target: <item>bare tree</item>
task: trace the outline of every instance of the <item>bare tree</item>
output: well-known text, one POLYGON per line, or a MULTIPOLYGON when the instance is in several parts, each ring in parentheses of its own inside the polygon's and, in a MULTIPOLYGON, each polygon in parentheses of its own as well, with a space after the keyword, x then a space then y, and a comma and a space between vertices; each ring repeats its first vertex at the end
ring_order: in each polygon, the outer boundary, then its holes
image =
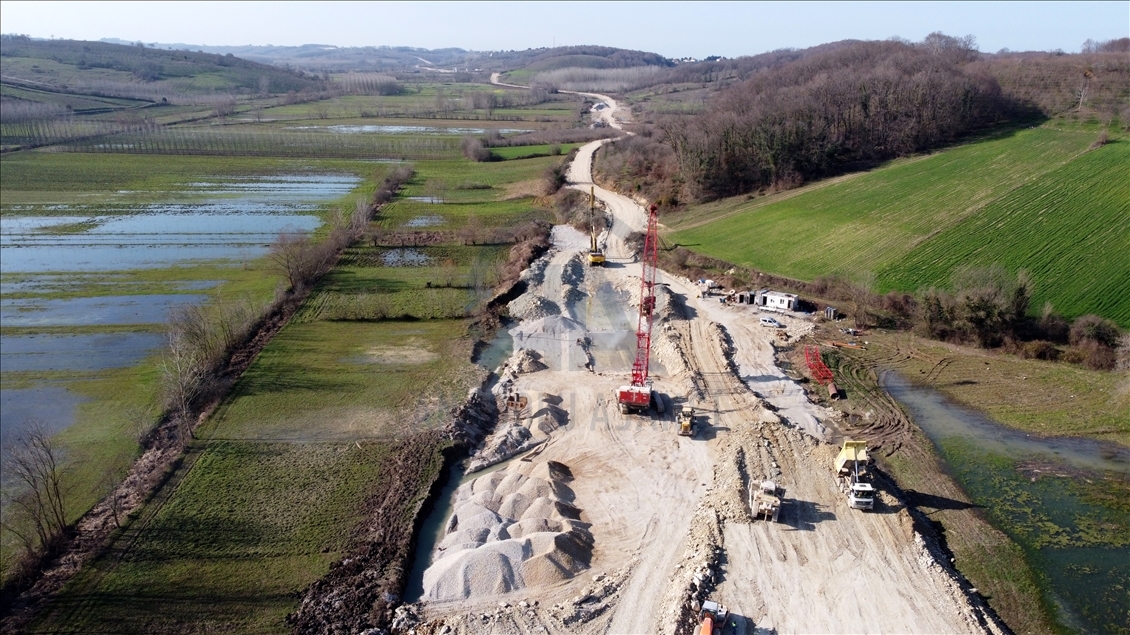
POLYGON ((25 430, 4 454, 3 471, 11 489, 5 492, 5 506, 9 511, 4 515, 3 527, 21 540, 28 554, 48 550, 66 535, 67 523, 60 449, 53 440, 45 423, 39 420, 31 420, 25 430))
POLYGON ((872 272, 868 271, 859 275, 855 281, 848 285, 852 306, 852 315, 856 328, 866 328, 869 324, 872 310, 877 299, 874 290, 876 275, 872 272))

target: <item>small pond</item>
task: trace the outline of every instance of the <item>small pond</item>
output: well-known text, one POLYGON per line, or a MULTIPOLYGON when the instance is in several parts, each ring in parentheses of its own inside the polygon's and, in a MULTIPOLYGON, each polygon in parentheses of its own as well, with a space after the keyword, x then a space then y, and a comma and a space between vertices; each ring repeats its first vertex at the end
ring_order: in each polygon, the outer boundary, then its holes
POLYGON ((1130 450, 1111 443, 1064 437, 1041 438, 999 425, 981 413, 956 405, 932 389, 915 386, 893 372, 883 372, 879 383, 903 406, 936 447, 974 503, 983 507, 989 520, 1022 547, 1060 624, 1068 631, 1083 633, 1109 633, 1125 628, 1130 609, 1130 511, 1125 498, 1130 491, 1130 450))
POLYGON ((385 251, 380 255, 382 266, 391 267, 426 266, 432 264, 432 259, 428 256, 418 250, 409 248, 398 248, 385 251))

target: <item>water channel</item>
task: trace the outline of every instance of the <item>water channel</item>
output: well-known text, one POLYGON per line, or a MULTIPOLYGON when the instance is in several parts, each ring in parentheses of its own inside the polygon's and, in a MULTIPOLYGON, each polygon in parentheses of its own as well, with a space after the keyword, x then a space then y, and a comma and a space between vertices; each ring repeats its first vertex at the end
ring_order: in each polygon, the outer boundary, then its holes
POLYGON ((1022 549, 1058 622, 1066 632, 1103 634, 1126 631, 1130 617, 1130 454, 1130 450, 1115 444, 1086 439, 1061 437, 1041 438, 998 424, 982 414, 953 403, 932 389, 914 385, 890 370, 881 374, 880 383, 909 413, 915 422, 929 437, 975 504, 982 507, 991 523, 1011 537, 1022 549))

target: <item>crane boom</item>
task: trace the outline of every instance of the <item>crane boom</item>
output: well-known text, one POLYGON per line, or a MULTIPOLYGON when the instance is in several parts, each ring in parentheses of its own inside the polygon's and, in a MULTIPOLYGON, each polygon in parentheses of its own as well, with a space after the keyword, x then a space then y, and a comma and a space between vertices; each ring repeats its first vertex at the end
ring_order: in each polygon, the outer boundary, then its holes
POLYGON ((658 207, 653 204, 649 208, 648 226, 642 256, 641 290, 637 331, 637 349, 632 368, 632 380, 629 386, 621 386, 618 392, 618 399, 622 412, 628 413, 647 408, 650 404, 652 395, 649 380, 649 363, 653 317, 656 301, 654 289, 657 270, 658 248, 658 207))
POLYGON ((632 386, 644 387, 648 379, 653 315, 656 301, 654 289, 657 269, 657 206, 652 204, 649 211, 648 226, 642 257, 641 295, 637 333, 637 354, 633 365, 632 386))

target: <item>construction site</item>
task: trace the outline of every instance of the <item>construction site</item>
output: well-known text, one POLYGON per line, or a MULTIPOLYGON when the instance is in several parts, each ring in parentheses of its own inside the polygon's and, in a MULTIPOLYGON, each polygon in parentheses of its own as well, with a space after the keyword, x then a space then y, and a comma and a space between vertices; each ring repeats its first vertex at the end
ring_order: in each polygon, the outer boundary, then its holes
MULTIPOLYGON (((814 404, 803 386, 776 365, 775 347, 800 340, 814 328, 810 317, 779 310, 766 324, 756 306, 712 298, 699 283, 666 274, 656 266, 658 210, 592 184, 591 167, 597 141, 581 149, 569 172, 570 186, 592 196, 594 213, 606 216, 607 230, 554 227, 552 249, 523 273, 524 293, 511 302, 513 353, 488 387, 501 412, 495 430, 469 459, 460 486, 431 513, 442 521, 434 548, 421 544, 422 579, 411 582, 423 591, 397 610, 394 631, 422 633, 1004 633, 1009 631, 954 568, 943 548, 917 530, 913 517, 886 480, 874 477, 867 439, 842 439, 836 432, 837 411, 814 404), (628 239, 643 234, 642 249, 631 249, 628 239)), ((805 350, 814 384, 834 398, 839 390, 816 349, 805 350)), ((598 116, 617 128, 615 100, 591 95, 605 105, 598 116)))

